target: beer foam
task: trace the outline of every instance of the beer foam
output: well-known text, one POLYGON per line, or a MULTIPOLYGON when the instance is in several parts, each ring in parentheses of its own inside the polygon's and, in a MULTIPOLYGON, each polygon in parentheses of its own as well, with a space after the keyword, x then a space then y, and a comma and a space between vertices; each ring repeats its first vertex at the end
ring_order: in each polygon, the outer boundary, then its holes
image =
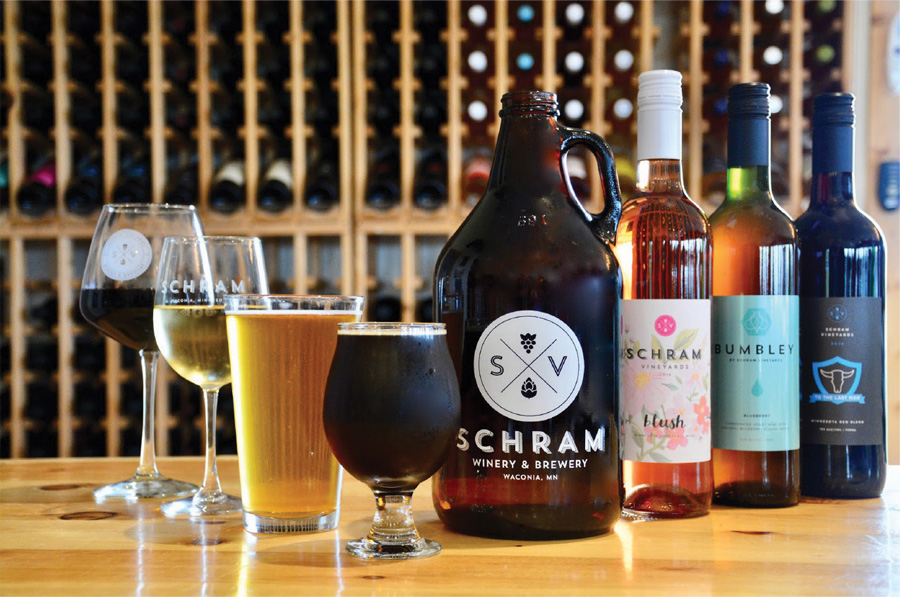
POLYGON ((301 315, 348 315, 355 316, 359 314, 353 310, 338 310, 316 309, 307 310, 291 309, 242 309, 240 310, 225 310, 226 315, 251 316, 257 317, 260 316, 269 316, 290 315, 294 316, 301 315))
POLYGON ((368 324, 364 323, 360 324, 354 324, 339 324, 338 335, 357 336, 429 336, 446 335, 446 328, 442 326, 438 326, 431 324, 368 324))

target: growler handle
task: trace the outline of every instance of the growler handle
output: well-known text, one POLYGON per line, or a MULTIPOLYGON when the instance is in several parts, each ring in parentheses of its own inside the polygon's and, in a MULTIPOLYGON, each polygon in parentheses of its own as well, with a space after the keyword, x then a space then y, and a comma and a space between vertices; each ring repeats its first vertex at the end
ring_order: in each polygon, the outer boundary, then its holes
POLYGON ((615 244, 616 232, 622 209, 618 177, 612 152, 606 141, 595 133, 585 130, 571 128, 559 125, 561 135, 560 150, 560 167, 568 193, 584 217, 594 234, 608 244, 615 244), (603 182, 603 210, 598 214, 589 213, 574 192, 567 167, 566 155, 575 145, 583 145, 591 152, 595 159, 603 182))

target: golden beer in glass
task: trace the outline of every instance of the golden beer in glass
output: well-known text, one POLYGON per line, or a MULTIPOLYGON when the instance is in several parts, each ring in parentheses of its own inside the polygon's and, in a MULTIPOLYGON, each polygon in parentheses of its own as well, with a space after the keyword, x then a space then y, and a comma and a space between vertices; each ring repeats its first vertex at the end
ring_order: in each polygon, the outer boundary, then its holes
POLYGON ((329 369, 336 345, 338 323, 359 321, 362 309, 363 297, 320 297, 260 295, 231 295, 226 298, 226 322, 233 381, 234 405, 245 530, 261 533, 325 531, 337 527, 342 472, 329 447, 322 423, 323 397, 329 369))

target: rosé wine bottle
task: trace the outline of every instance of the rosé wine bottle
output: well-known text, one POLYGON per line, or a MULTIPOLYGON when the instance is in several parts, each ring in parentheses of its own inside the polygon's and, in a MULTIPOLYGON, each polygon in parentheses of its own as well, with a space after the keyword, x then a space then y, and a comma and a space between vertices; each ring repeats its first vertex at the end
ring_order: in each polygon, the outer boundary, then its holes
POLYGON ((619 424, 624 490, 624 515, 636 518, 649 519, 696 517, 709 513, 712 495, 710 395, 710 339, 711 243, 707 218, 684 190, 682 171, 682 105, 681 73, 658 69, 639 75, 638 107, 637 184, 632 197, 625 202, 614 249, 624 275, 619 337, 620 387, 619 424))

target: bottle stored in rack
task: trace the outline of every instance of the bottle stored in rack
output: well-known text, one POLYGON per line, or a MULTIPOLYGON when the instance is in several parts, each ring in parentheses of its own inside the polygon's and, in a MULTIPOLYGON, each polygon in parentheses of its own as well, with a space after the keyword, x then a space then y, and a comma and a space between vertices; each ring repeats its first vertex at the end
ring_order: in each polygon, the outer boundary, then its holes
POLYGON ((399 177, 399 146, 392 144, 380 150, 376 153, 369 170, 365 199, 367 205, 378 210, 387 210, 399 204, 400 200, 399 177))
POLYGON ((258 192, 257 204, 260 209, 272 213, 279 213, 291 206, 293 199, 292 191, 293 183, 290 160, 283 158, 277 158, 269 163, 261 179, 258 192))

